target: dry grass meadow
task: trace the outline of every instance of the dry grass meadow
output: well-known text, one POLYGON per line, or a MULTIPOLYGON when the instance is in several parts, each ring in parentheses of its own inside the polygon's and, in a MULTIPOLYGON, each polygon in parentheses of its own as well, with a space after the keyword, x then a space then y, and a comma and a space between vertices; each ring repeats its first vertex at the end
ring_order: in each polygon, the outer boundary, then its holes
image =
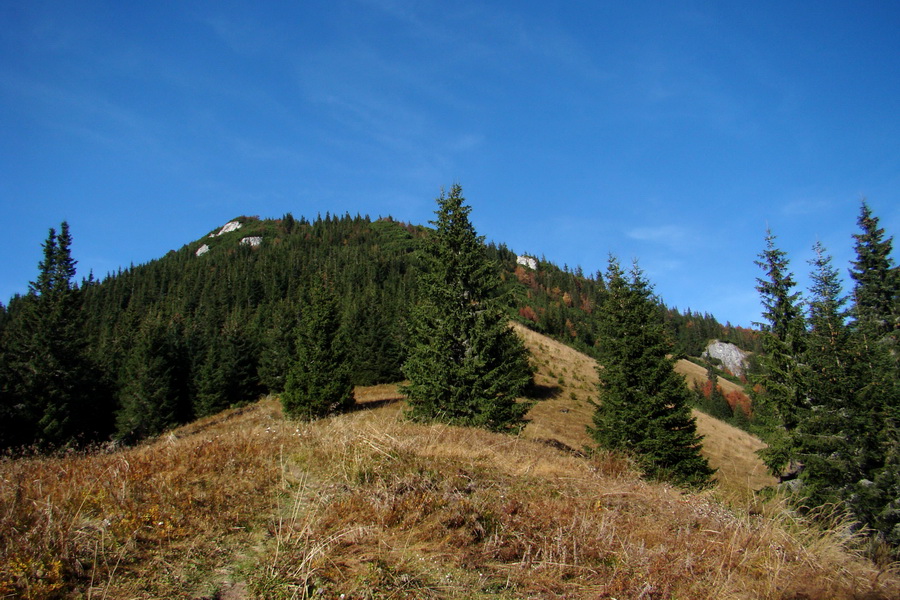
POLYGON ((759 445, 742 432, 701 417, 709 458, 720 470, 720 487, 697 494, 640 479, 625 459, 604 453, 584 454, 595 374, 591 360, 546 338, 523 332, 539 371, 531 424, 517 437, 449 426, 412 424, 402 418, 402 399, 393 385, 357 389, 358 411, 312 423, 286 422, 275 398, 207 418, 136 447, 105 453, 0 461, 0 598, 180 598, 203 599, 289 598, 399 599, 404 598, 809 599, 886 599, 900 596, 900 575, 894 567, 875 565, 853 552, 853 540, 837 522, 832 530, 812 529, 776 502, 754 502, 747 490, 768 481, 756 468, 752 450, 759 445))

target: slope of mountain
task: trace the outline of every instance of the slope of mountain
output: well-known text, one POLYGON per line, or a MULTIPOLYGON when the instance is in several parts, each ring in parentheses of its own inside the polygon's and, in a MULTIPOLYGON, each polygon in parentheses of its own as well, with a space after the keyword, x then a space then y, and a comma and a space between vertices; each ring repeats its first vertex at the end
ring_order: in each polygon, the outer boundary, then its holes
MULTIPOLYGON (((539 371, 528 428, 519 438, 467 428, 409 423, 402 416, 402 400, 393 384, 356 389, 360 407, 350 414, 311 423, 285 421, 275 398, 201 419, 136 447, 108 452, 0 461, 0 594, 26 597, 337 598, 808 598, 891 598, 900 590, 897 573, 879 569, 842 547, 849 542, 842 530, 822 531, 808 527, 776 503, 749 511, 745 503, 724 504, 716 491, 693 493, 641 480, 627 461, 608 454, 582 455, 583 423, 590 413, 593 361, 558 342, 520 328, 539 371)), ((713 443, 730 452, 719 464, 740 458, 742 443, 728 443, 712 423, 704 427, 709 455, 713 443)), ((731 485, 754 479, 751 473, 736 473, 731 485)))
MULTIPOLYGON (((529 414, 531 421, 524 431, 524 436, 535 439, 552 440, 556 445, 563 444, 568 448, 580 450, 593 444, 586 432, 593 415, 593 403, 597 398, 596 362, 591 358, 557 341, 516 325, 517 330, 534 357, 538 368, 536 382, 547 399, 537 403, 529 414)), ((743 498, 752 497, 752 492, 776 483, 755 453, 765 446, 757 437, 696 410, 694 415, 698 423, 698 431, 704 438, 704 454, 717 471, 716 479, 721 491, 743 498)), ((689 361, 679 360, 675 368, 692 384, 706 380, 706 370, 689 361)), ((723 380, 719 383, 725 392, 742 391, 739 385, 723 380)))

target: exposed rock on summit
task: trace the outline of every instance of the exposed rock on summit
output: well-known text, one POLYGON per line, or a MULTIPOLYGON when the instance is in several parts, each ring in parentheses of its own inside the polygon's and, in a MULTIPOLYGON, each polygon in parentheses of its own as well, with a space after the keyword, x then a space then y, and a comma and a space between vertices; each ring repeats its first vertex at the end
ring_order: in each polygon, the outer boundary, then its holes
POLYGON ((239 229, 243 226, 240 222, 232 221, 225 224, 217 234, 211 234, 211 237, 216 237, 239 229))

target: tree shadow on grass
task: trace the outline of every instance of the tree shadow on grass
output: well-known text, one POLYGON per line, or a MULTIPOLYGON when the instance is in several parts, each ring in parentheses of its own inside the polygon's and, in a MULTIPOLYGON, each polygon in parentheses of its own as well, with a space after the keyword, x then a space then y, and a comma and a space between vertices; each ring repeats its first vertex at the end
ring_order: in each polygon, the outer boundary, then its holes
POLYGON ((400 402, 406 400, 405 396, 397 395, 396 397, 392 397, 365 401, 361 402, 358 401, 351 406, 347 412, 355 412, 365 410, 372 410, 400 402))
POLYGON ((530 400, 537 401, 554 399, 560 396, 562 392, 562 388, 559 386, 538 384, 533 382, 524 390, 524 397, 530 400))

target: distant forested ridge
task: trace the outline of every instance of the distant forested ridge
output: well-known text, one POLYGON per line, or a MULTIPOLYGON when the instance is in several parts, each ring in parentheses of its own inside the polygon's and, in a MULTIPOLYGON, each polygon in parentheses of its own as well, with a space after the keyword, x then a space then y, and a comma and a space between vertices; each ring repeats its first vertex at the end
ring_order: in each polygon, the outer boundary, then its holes
MULTIPOLYGON (((23 359, 48 341, 35 338, 34 323, 52 294, 33 286, 28 295, 13 297, 0 313, 0 448, 36 444, 50 447, 116 438, 133 441, 221 409, 255 400, 262 394, 283 392, 295 347, 297 326, 313 284, 326 280, 335 297, 353 383, 360 385, 401 380, 407 345, 407 327, 422 264, 422 244, 433 230, 384 218, 327 214, 311 221, 288 214, 274 221, 245 216, 151 262, 123 269, 100 280, 91 277, 75 282, 75 257, 68 257, 68 229, 61 254, 54 231, 52 251, 65 267, 54 281, 64 292, 66 317, 55 308, 54 317, 66 320, 73 351, 60 351, 61 356, 78 356, 79 364, 58 367, 91 382, 70 383, 48 379, 37 389, 30 374, 45 367, 23 359), (40 434, 54 408, 44 404, 52 398, 74 417, 54 433, 40 434)), ((594 355, 598 332, 597 310, 606 293, 601 276, 585 276, 580 269, 560 268, 544 259, 524 260, 505 246, 490 243, 485 252, 498 270, 504 303, 511 318, 594 355)), ((713 317, 659 306, 678 354, 698 356, 710 338, 726 339, 753 350, 754 332, 721 325, 713 317)), ((47 322, 43 336, 64 330, 47 322)))

